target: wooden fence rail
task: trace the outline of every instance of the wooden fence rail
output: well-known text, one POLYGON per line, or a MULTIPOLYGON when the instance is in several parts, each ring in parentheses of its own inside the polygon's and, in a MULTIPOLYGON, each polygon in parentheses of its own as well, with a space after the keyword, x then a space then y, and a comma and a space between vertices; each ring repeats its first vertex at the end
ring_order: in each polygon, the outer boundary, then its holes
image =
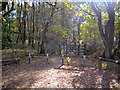
POLYGON ((61 54, 61 50, 64 50, 64 54, 66 54, 66 55, 70 52, 74 52, 76 56, 77 55, 80 55, 80 53, 84 53, 82 54, 86 55, 86 44, 80 45, 81 44, 75 45, 71 45, 63 44, 59 44, 58 47, 59 54, 61 54))
POLYGON ((18 58, 14 59, 4 60, 0 60, 0 63, 2 63, 2 65, 7 64, 11 64, 15 63, 16 64, 20 62, 20 58, 18 58))

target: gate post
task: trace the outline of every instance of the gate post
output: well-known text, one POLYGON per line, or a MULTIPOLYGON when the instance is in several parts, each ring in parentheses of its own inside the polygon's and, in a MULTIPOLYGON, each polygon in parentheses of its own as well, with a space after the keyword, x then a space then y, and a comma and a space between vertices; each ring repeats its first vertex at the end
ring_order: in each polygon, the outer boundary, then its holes
POLYGON ((66 46, 66 56, 68 52, 67 48, 67 44, 66 46))
POLYGON ((63 44, 63 53, 65 56, 65 44, 63 44))
POLYGON ((80 55, 80 43, 78 43, 78 55, 80 55))
POLYGON ((59 43, 58 46, 59 55, 61 55, 61 45, 59 43))
POLYGON ((66 45, 65 49, 65 53, 67 56, 67 38, 66 40, 65 47, 66 45))

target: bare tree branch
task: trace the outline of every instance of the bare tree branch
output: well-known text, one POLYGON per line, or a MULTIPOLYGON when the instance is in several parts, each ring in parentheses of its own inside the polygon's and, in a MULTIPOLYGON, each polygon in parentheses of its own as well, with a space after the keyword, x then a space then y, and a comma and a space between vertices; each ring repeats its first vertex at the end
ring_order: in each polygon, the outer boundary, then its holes
POLYGON ((9 2, 2 2, 2 6, 1 4, 0 9, 1 7, 0 12, 4 10, 5 10, 6 6, 8 3, 9 2))
POLYGON ((103 41, 104 44, 107 45, 106 43, 109 42, 105 39, 107 38, 104 33, 103 30, 102 21, 101 14, 101 10, 99 8, 98 10, 95 8, 98 8, 94 6, 96 5, 92 2, 91 1, 91 6, 93 10, 96 14, 98 17, 98 25, 101 37, 102 37, 103 41))
POLYGON ((52 6, 56 6, 56 2, 55 1, 55 5, 51 4, 53 3, 44 2, 47 4, 51 6, 52 6))
POLYGON ((10 10, 2 15, 2 17, 4 17, 10 13, 11 11, 15 10, 14 7, 14 2, 12 2, 12 6, 10 10))
POLYGON ((95 15, 94 15, 85 10, 84 10, 77 4, 76 4, 81 10, 89 15, 93 16, 97 16, 95 15))
POLYGON ((94 3, 94 6, 98 9, 96 10, 101 11, 99 7, 98 7, 96 3, 94 3))
POLYGON ((54 6, 50 3, 46 2, 45 3, 51 6, 54 6))
MULTIPOLYGON (((96 14, 98 16, 99 16, 101 12, 100 9, 97 10, 93 2, 91 2, 91 6, 93 10, 96 14)), ((96 4, 96 6, 97 6, 97 5, 96 4)))

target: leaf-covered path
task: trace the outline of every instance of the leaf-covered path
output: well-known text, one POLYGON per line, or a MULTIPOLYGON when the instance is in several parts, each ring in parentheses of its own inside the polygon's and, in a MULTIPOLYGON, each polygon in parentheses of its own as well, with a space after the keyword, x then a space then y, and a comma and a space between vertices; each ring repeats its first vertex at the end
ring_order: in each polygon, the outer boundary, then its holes
MULTIPOLYGON (((102 88, 100 87, 107 88, 114 87, 114 85, 116 82, 117 76, 116 78, 115 74, 107 70, 104 70, 100 72, 96 67, 92 67, 90 66, 84 67, 81 65, 75 66, 77 65, 65 65, 61 66, 58 70, 58 68, 61 64, 61 57, 57 56, 53 56, 49 58, 50 64, 46 64, 46 58, 41 57, 37 57, 32 60, 31 64, 28 64, 27 57, 25 62, 22 62, 18 65, 9 65, 3 66, 3 71, 2 76, 3 81, 2 82, 3 88, 102 88)), ((71 60, 71 63, 74 58, 74 56, 71 60)), ((81 58, 77 58, 78 60, 81 58)))

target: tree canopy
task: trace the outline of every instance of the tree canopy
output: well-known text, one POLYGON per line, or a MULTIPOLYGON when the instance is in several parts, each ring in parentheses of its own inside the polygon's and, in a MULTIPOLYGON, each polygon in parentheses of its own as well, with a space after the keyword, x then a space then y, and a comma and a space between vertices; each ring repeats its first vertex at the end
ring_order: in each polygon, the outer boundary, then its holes
POLYGON ((38 53, 44 54, 50 52, 56 52, 57 49, 58 51, 58 45, 60 44, 65 45, 65 43, 68 44, 75 44, 77 45, 82 42, 89 44, 94 44, 99 43, 103 45, 105 50, 104 49, 104 54, 103 56, 107 58, 112 58, 113 52, 111 52, 117 48, 120 48, 120 2, 112 2, 106 1, 108 2, 47 2, 33 1, 27 2, 19 0, 16 2, 12 1, 4 2, 0 2, 2 9, 0 10, 1 14, 2 26, 2 49, 11 48, 22 48, 28 46, 38 51, 38 53))

